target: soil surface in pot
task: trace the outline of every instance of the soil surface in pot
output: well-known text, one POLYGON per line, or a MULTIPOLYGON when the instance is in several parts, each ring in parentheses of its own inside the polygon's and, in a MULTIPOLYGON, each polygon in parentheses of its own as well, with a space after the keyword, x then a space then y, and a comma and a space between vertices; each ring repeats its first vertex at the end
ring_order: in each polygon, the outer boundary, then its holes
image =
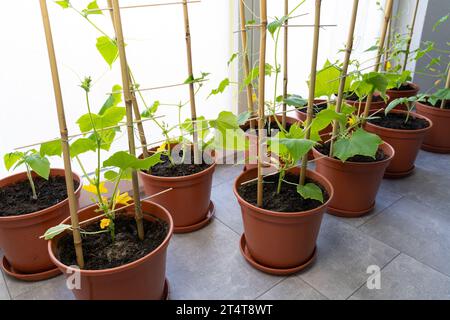
MULTIPOLYGON (((344 96, 345 100, 355 101, 359 101, 359 97, 355 94, 357 93, 345 93, 344 96)), ((377 95, 373 95, 372 102, 379 102, 383 101, 383 98, 381 96, 377 95)), ((364 102, 368 101, 367 100, 367 98, 365 98, 361 101, 364 102)))
MULTIPOLYGON (((320 201, 309 199, 303 199, 297 191, 297 186, 283 182, 282 184, 281 191, 278 195, 277 188, 279 174, 270 176, 264 178, 263 197, 263 209, 279 212, 300 212, 310 210, 318 207, 322 205, 320 201)), ((257 181, 253 181, 253 182, 239 186, 238 191, 239 195, 246 201, 256 206, 257 202, 257 181)), ((316 183, 322 190, 325 203, 328 200, 329 196, 325 188, 316 182, 310 179, 307 179, 306 183, 316 183)), ((295 175, 287 173, 284 180, 294 183, 298 183, 299 177, 295 175)))
MULTIPOLYGON (((428 106, 432 107, 437 108, 439 109, 441 105, 442 101, 443 100, 438 100, 434 106, 431 103, 427 102, 422 102, 428 106)), ((443 109, 448 109, 446 110, 450 109, 450 100, 447 100, 445 105, 443 109)))
MULTIPOLYGON (((367 156, 357 155, 346 160, 346 162, 357 162, 361 163, 370 162, 377 162, 385 160, 387 157, 383 150, 380 148, 376 151, 375 159, 371 157, 367 156)), ((324 155, 329 155, 330 151, 330 143, 328 142, 329 143, 317 145, 315 149, 324 155)), ((341 161, 338 158, 334 157, 334 159, 341 161)))
MULTIPOLYGON (((270 130, 279 130, 279 128, 277 122, 273 121, 271 121, 270 124, 270 130)), ((269 122, 266 122, 264 128, 266 130, 267 134, 267 136, 270 136, 269 131, 269 122)), ((243 131, 246 131, 250 129, 250 127, 247 123, 245 126, 241 127, 243 131)), ((293 124, 287 123, 286 124, 286 130, 289 131, 289 130, 292 125, 293 124)), ((257 123, 255 123, 255 129, 257 129, 257 123)), ((281 121, 280 119, 280 123, 281 125, 281 121)))
MULTIPOLYGON (((154 250, 163 242, 167 235, 170 226, 164 221, 156 218, 152 221, 143 220, 144 225, 145 235, 143 242, 138 239, 135 218, 117 215, 115 221, 115 241, 113 242, 109 232, 92 235, 83 235, 82 244, 83 252, 85 263, 85 269, 90 270, 96 270, 112 268, 124 265, 140 259, 154 250)), ((66 265, 76 265, 76 257, 73 242, 73 237, 71 233, 62 236, 58 244, 59 261, 66 265)), ((92 232, 100 231, 99 223, 93 223, 82 229, 85 231, 92 232)))
MULTIPOLYGON (((313 106, 313 114, 315 115, 320 112, 326 109, 327 109, 328 105, 327 102, 322 102, 318 103, 315 103, 313 106)), ((303 106, 305 107, 301 107, 297 108, 298 111, 303 113, 306 114, 307 112, 307 106, 303 106)))
MULTIPOLYGON (((180 163, 182 164, 175 164, 174 166, 166 155, 162 155, 161 158, 162 162, 154 166, 148 171, 145 172, 155 176, 164 177, 176 177, 187 176, 195 174, 203 171, 210 167, 211 165, 204 162, 201 164, 194 164, 194 156, 192 152, 190 164, 180 163)), ((183 153, 181 150, 179 154, 181 158, 183 153)))
MULTIPOLYGON (((40 177, 33 178, 38 199, 33 199, 31 187, 28 179, 0 188, 0 216, 14 216, 32 213, 48 208, 67 199, 67 194, 65 178, 61 176, 50 176, 48 180, 46 180, 40 177)), ((74 180, 75 190, 79 187, 79 183, 74 180)))
POLYGON ((370 119, 369 122, 375 125, 386 128, 402 130, 415 130, 427 128, 430 124, 425 119, 417 118, 410 116, 407 122, 405 122, 406 118, 406 114, 400 113, 388 113, 388 115, 382 114, 377 114, 378 118, 370 119))
POLYGON ((388 90, 399 91, 406 91, 415 90, 415 89, 411 84, 407 83, 406 84, 402 84, 399 88, 394 88, 388 90))

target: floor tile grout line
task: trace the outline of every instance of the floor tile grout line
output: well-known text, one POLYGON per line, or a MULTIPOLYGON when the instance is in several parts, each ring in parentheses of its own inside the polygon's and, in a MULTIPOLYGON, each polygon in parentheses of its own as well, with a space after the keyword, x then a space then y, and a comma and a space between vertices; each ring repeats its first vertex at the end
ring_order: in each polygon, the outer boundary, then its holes
POLYGON ((228 225, 218 217, 216 216, 213 218, 217 220, 221 223, 226 227, 232 231, 234 233, 239 236, 241 236, 241 234, 235 230, 230 226, 228 225))
MULTIPOLYGON (((308 283, 307 279, 303 278, 303 276, 300 272, 300 274, 296 275, 298 277, 308 285, 314 289, 317 292, 326 298, 326 299, 331 300, 335 300, 323 293, 317 288, 309 282, 308 283)), ((312 265, 311 268, 313 267, 312 265)))
MULTIPOLYGON (((380 274, 381 274, 381 270, 382 271, 392 262, 399 256, 403 253, 400 250, 398 254, 397 254, 383 266, 380 270, 380 274)), ((367 282, 367 280, 364 282, 355 290, 344 300, 346 300, 350 299, 353 295, 363 287, 367 282)))
POLYGON ((254 298, 253 300, 256 300, 274 288, 283 282, 290 278, 290 275, 289 277, 285 277, 281 279, 277 282, 274 284, 269 288, 254 298))
POLYGON ((393 202, 389 205, 378 212, 377 214, 373 215, 367 220, 357 227, 355 228, 358 229, 359 229, 370 221, 376 217, 377 217, 385 212, 385 211, 393 206, 406 197, 406 195, 402 195, 401 197, 393 202))
POLYGON ((438 273, 450 279, 450 275, 448 275, 439 270, 432 266, 427 264, 427 263, 421 261, 416 258, 405 252, 402 252, 403 254, 419 263, 423 265, 428 267, 438 273))

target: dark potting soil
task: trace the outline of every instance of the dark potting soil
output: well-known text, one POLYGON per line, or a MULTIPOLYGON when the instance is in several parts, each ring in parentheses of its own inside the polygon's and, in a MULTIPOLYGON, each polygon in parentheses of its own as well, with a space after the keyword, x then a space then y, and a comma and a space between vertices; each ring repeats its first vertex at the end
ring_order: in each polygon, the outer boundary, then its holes
MULTIPOLYGON (((163 155, 161 157, 162 162, 152 167, 147 173, 155 176, 166 177, 176 177, 187 176, 195 174, 204 171, 212 165, 204 163, 200 164, 194 164, 194 156, 195 155, 191 154, 191 160, 189 164, 182 163, 180 164, 172 164, 167 156, 163 155)), ((180 150, 180 158, 184 152, 181 151, 180 150)))
POLYGON ((407 83, 406 84, 402 84, 399 88, 394 88, 389 90, 398 91, 404 91, 415 90, 415 89, 411 84, 407 83))
MULTIPOLYGON (((377 162, 385 160, 387 157, 383 150, 380 148, 376 151, 375 159, 371 157, 367 156, 357 155, 346 160, 346 162, 358 162, 362 163, 369 162, 377 162)), ((329 155, 330 149, 330 143, 328 142, 329 143, 317 145, 315 149, 324 155, 329 155)), ((338 160, 340 160, 335 157, 333 158, 338 160)))
MULTIPOLYGON (((65 178, 61 176, 50 176, 48 180, 38 177, 33 179, 38 199, 34 200, 32 196, 32 190, 28 179, 0 188, 0 216, 16 216, 36 212, 50 207, 66 199, 67 199, 67 194, 65 178)), ((74 180, 75 190, 79 187, 79 183, 74 180)))
MULTIPOLYGON (((310 210, 318 207, 322 205, 320 201, 302 198, 298 192, 296 186, 284 182, 283 181, 280 194, 277 193, 277 187, 279 174, 270 176, 264 178, 263 191, 263 208, 269 210, 280 212, 300 212, 310 210)), ((239 195, 246 201, 254 205, 257 205, 257 181, 253 181, 253 182, 239 186, 238 191, 239 195)), ((329 196, 325 188, 316 182, 310 179, 307 179, 306 183, 315 183, 322 189, 325 203, 328 200, 329 196)), ((299 177, 289 173, 285 176, 284 180, 295 183, 298 183, 299 177)))
MULTIPOLYGON (((359 97, 354 92, 352 93, 347 93, 344 95, 345 99, 345 100, 354 101, 359 101, 359 97)), ((381 96, 377 95, 373 95, 372 102, 379 102, 383 101, 383 98, 381 96)), ((361 101, 364 102, 368 101, 367 100, 367 98, 365 98, 361 101)))
POLYGON ((429 127, 429 123, 424 119, 416 118, 412 116, 409 117, 408 122, 405 123, 406 118, 406 114, 392 113, 387 113, 389 115, 379 114, 377 118, 371 119, 370 118, 369 122, 375 125, 386 128, 404 130, 414 130, 423 129, 429 127))
MULTIPOLYGON (((326 109, 327 109, 328 105, 326 101, 322 102, 316 103, 313 105, 313 114, 315 115, 320 112, 326 109)), ((301 107, 297 108, 299 112, 306 114, 307 112, 307 106, 303 106, 305 107, 301 107)))
MULTIPOLYGON (((274 121, 270 122, 270 130, 279 130, 278 124, 274 121)), ((267 136, 271 136, 269 130, 269 122, 266 122, 264 128, 266 130, 267 134, 267 136)), ((246 132, 250 129, 250 126, 247 124, 243 126, 242 125, 241 129, 246 132)), ((286 123, 286 129, 288 132, 292 124, 288 123, 286 123)), ((257 122, 255 122, 255 127, 257 127, 257 122)), ((280 122, 281 124, 281 121, 280 122)))
MULTIPOLYGON (((438 100, 434 106, 430 103, 428 102, 424 102, 424 104, 428 105, 428 106, 436 108, 440 108, 441 106, 442 100, 438 100)), ((450 109, 450 100, 446 100, 446 102, 444 106, 444 109, 450 109)))
MULTIPOLYGON (((163 242, 167 235, 169 227, 166 222, 156 218, 154 221, 143 220, 145 235, 144 240, 140 242, 137 233, 135 218, 117 215, 115 221, 115 241, 113 242, 109 232, 91 235, 82 235, 82 245, 85 264, 85 269, 90 270, 96 270, 112 268, 124 265, 140 259, 154 250, 163 242)), ((77 265, 72 233, 69 233, 62 236, 58 244, 58 259, 66 265, 77 265)), ((95 232, 100 230, 99 223, 93 223, 82 229, 89 232, 95 232)))

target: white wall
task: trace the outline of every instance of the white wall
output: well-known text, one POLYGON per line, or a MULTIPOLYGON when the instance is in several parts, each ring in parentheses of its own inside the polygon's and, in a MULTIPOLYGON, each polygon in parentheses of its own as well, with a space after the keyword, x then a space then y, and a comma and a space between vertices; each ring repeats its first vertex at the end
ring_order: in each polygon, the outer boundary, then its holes
MULTIPOLYGON (((17 147, 58 137, 59 133, 44 35, 38 0, 2 1, 0 13, 0 27, 3 45, 0 51, 0 86, 2 93, 0 104, 0 157, 17 147)), ((186 57, 182 5, 122 10, 124 32, 127 44, 128 61, 142 88, 183 82, 187 77, 186 57)), ((100 108, 113 84, 121 83, 118 61, 111 71, 95 49, 96 38, 101 35, 72 10, 64 10, 49 0, 48 4, 57 56, 69 133, 78 133, 75 122, 81 114, 86 113, 83 92, 78 86, 78 77, 92 76, 95 82, 91 97, 93 108, 96 112, 100 108)), ((198 115, 212 117, 225 109, 231 110, 237 106, 231 92, 206 100, 205 98, 230 72, 226 62, 231 53, 237 51, 231 34, 234 9, 229 0, 202 0, 202 2, 190 5, 191 31, 193 46, 194 71, 197 75, 202 71, 211 73, 211 79, 197 99, 198 115)), ((158 100, 169 103, 188 100, 188 87, 145 92, 145 97, 150 101, 158 100)), ((113 34, 109 15, 106 11, 104 16, 91 16, 108 34, 113 34)), ((159 140, 160 135, 155 127, 146 123, 146 127, 150 141, 159 140)), ((176 120, 175 109, 160 110, 167 114, 165 121, 174 124, 176 120)), ((127 149, 126 141, 123 136, 114 147, 114 151, 127 149)), ((93 170, 93 154, 84 157, 88 170, 93 170)), ((83 9, 89 1, 72 0, 74 6, 83 9)), ((141 1, 122 0, 120 5, 130 5, 144 3, 141 1)), ((8 174, 1 163, 0 178, 8 174)), ((63 165, 58 158, 51 162, 56 167, 63 165)), ((184 110, 183 119, 189 116, 189 105, 184 110)), ((106 0, 98 0, 99 7, 106 7, 106 0)), ((161 0, 156 2, 174 2, 170 0, 161 0)), ((157 3, 150 0, 145 3, 157 3)))

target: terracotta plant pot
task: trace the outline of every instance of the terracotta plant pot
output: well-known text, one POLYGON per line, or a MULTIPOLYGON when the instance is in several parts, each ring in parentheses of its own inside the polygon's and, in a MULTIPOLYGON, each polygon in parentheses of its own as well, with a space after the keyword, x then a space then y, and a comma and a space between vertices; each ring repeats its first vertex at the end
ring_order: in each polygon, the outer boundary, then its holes
MULTIPOLYGON (((245 158, 244 167, 244 171, 252 169, 257 167, 257 162, 258 148, 258 136, 253 133, 247 132, 249 125, 248 122, 240 128, 246 131, 245 135, 249 142, 249 149, 244 151, 244 160, 245 158)), ((290 117, 286 117, 286 122, 289 126, 300 121, 295 118, 290 117)), ((276 123, 271 116, 269 118, 272 124, 276 126, 273 128, 278 128, 276 123)), ((281 114, 276 116, 280 123, 282 122, 282 118, 281 114)), ((255 128, 257 125, 255 121, 255 128)))
MULTIPOLYGON (((21 215, 0 217, 0 246, 4 253, 4 258, 10 268, 7 272, 12 275, 17 274, 17 277, 25 276, 24 280, 38 280, 46 278, 43 274, 55 268, 48 254, 46 242, 39 238, 50 228, 58 224, 70 214, 68 198, 50 207, 40 211, 21 215), (30 275, 37 275, 38 279, 33 279, 30 275), (31 278, 26 278, 27 274, 31 278)), ((15 174, 0 180, 0 188, 22 181, 27 180, 27 174, 26 176, 26 172, 15 174)), ((50 176, 60 176, 64 177, 64 169, 51 169, 50 176)), ((80 177, 74 173, 74 180, 78 181, 80 184, 75 193, 78 199, 79 198, 82 186, 80 177)), ((32 177, 37 177, 34 173, 32 177)), ((2 265, 5 266, 5 260, 2 265)))
MULTIPOLYGON (((395 149, 395 154, 385 173, 385 178, 401 178, 410 175, 414 170, 414 164, 420 148, 427 132, 432 128, 433 124, 429 119, 421 115, 412 112, 410 115, 412 117, 424 119, 428 121, 430 125, 426 128, 415 130, 403 130, 386 128, 375 125, 368 122, 365 125, 365 129, 369 132, 374 133, 381 137, 381 139, 391 145, 395 149)), ((403 113, 406 117, 407 112, 399 110, 392 110, 391 113, 403 113)))
MULTIPOLYGON (((203 171, 189 176, 173 177, 164 177, 156 176, 140 171, 139 176, 146 195, 152 195, 170 188, 172 188, 172 190, 156 197, 151 200, 160 205, 169 211, 174 222, 174 233, 183 233, 195 231, 203 227, 209 223, 214 214, 214 206, 210 199, 213 174, 217 163, 213 163, 212 165, 203 171)), ((154 152, 157 148, 151 149, 154 152)))
MULTIPOLYGON (((361 102, 357 101, 349 100, 345 100, 345 104, 346 103, 356 108, 356 112, 360 111, 359 112, 358 114, 363 114, 365 109, 366 103, 367 102, 361 102)), ((378 110, 386 108, 386 102, 383 100, 379 101, 372 101, 369 112, 374 112, 378 110)), ((373 95, 377 97, 380 95, 377 93, 373 95)))
MULTIPOLYGON (((414 88, 410 90, 403 90, 391 89, 387 90, 387 94, 389 97, 388 104, 394 100, 395 100, 399 98, 415 96, 417 95, 420 89, 418 85, 414 83, 410 82, 408 84, 412 87, 414 88)), ((404 104, 400 104, 395 107, 396 110, 407 110, 407 106, 404 104)))
MULTIPOLYGON (((153 217, 144 213, 148 213, 168 223, 169 225, 169 230, 167 235, 163 242, 153 251, 145 256, 133 262, 114 268, 99 270, 76 270, 80 272, 80 285, 79 289, 72 289, 74 296, 80 300, 157 300, 164 299, 168 289, 165 277, 166 265, 166 255, 169 242, 173 232, 173 222, 170 215, 167 210, 159 205, 145 200, 141 202, 145 220, 152 221, 153 217)), ((63 234, 61 234, 48 242, 48 251, 52 260, 63 273, 68 277, 73 276, 73 269, 58 260, 58 243, 63 234)), ((97 207, 95 204, 79 211, 80 222, 98 216, 97 207)), ((132 207, 127 209, 127 212, 130 216, 134 216, 134 208, 132 207)), ((70 225, 70 217, 62 222, 70 225)))
MULTIPOLYGON (((312 210, 301 212, 277 212, 259 208, 245 201, 239 194, 237 189, 243 182, 253 179, 257 176, 257 169, 252 169, 242 173, 235 181, 233 190, 241 207, 244 229, 244 233, 241 243, 241 251, 248 262, 261 271, 274 274, 283 275, 297 272, 312 263, 316 254, 316 241, 318 236, 323 215, 334 194, 332 185, 321 174, 307 170, 307 177, 321 184, 329 194, 329 199, 322 205, 312 210)), ((290 172, 299 175, 299 168, 294 168, 290 172)))
POLYGON ((388 157, 384 160, 376 162, 343 162, 334 158, 326 157, 321 153, 313 148, 316 166, 316 171, 328 179, 334 188, 335 194, 328 207, 328 213, 338 216, 350 218, 357 217, 367 214, 374 208, 376 196, 386 169, 394 156, 394 149, 388 144, 384 143, 380 147, 388 157))
POLYGON ((430 119, 433 123, 433 127, 426 133, 422 146, 422 149, 427 151, 439 153, 450 153, 450 109, 442 109, 434 107, 428 105, 423 103, 418 102, 415 104, 417 113, 430 119))

